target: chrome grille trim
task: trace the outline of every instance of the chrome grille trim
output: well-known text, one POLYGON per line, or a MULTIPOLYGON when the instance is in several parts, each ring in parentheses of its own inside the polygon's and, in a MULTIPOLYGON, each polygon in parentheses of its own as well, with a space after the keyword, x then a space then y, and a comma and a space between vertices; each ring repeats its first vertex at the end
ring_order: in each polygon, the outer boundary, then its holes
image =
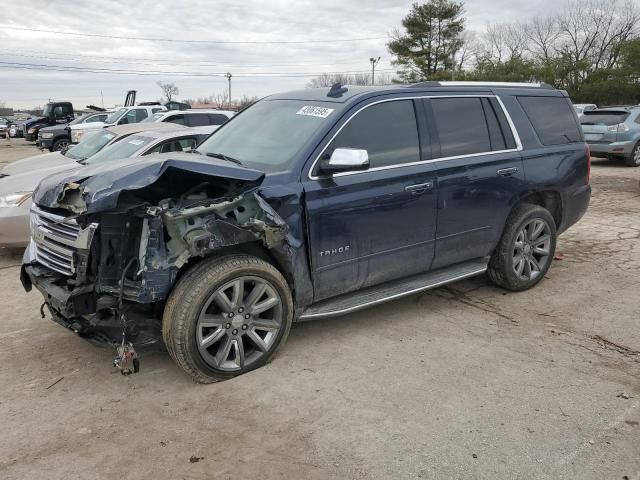
POLYGON ((92 223, 84 229, 73 219, 43 211, 34 205, 31 209, 31 236, 35 249, 36 260, 43 265, 50 269, 68 276, 72 276, 76 273, 75 254, 78 250, 89 250, 95 231, 98 227, 98 223, 92 223))

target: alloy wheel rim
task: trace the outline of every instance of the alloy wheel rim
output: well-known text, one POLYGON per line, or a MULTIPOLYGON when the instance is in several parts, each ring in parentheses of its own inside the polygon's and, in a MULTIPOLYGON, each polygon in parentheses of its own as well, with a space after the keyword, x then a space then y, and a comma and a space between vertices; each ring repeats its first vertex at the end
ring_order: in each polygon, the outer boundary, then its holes
POLYGON ((638 147, 636 147, 634 151, 634 160, 636 164, 640 164, 640 146, 638 147))
POLYGON ((517 233, 513 249, 512 266, 515 273, 521 280, 533 280, 540 276, 547 266, 550 258, 551 242, 551 229, 547 222, 541 219, 533 219, 524 225, 517 233))
POLYGON ((210 295, 200 312, 196 327, 196 339, 199 351, 204 361, 216 369, 226 371, 235 371, 247 368, 259 360, 270 350, 277 338, 283 323, 283 304, 279 294, 271 283, 262 278, 254 276, 241 276, 223 285, 210 295))
POLYGON ((64 149, 68 144, 68 142, 60 142, 57 146, 56 151, 60 151, 64 149))

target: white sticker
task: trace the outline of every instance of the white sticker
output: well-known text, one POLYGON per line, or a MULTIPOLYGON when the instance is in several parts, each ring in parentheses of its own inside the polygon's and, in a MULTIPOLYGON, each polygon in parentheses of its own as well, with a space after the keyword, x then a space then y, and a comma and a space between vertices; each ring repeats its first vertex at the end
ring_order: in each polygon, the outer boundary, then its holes
POLYGON ((316 106, 304 106, 295 114, 300 115, 311 116, 323 118, 327 118, 334 110, 334 109, 316 106))
POLYGON ((133 145, 137 146, 142 144, 145 142, 142 140, 130 140, 128 143, 132 145, 133 145))

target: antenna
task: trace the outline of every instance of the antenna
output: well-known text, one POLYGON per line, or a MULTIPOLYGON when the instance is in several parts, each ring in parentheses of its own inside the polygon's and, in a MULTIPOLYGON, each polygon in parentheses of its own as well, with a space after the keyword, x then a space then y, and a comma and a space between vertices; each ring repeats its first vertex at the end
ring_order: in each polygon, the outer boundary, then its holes
POLYGON ((342 87, 341 82, 338 82, 333 85, 327 95, 329 97, 334 98, 338 98, 348 91, 347 87, 342 87))

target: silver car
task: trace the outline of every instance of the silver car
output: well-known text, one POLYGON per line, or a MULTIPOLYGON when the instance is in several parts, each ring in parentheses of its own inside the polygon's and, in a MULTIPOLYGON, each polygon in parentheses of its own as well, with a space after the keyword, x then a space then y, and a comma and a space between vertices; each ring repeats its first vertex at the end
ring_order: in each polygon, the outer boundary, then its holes
POLYGON ((95 164, 121 158, 135 157, 155 153, 164 153, 190 150, 211 133, 212 128, 190 128, 169 124, 157 130, 150 130, 144 127, 131 134, 133 125, 104 129, 86 138, 79 144, 71 148, 63 156, 59 151, 15 162, 6 167, 0 174, 0 247, 21 247, 27 245, 29 238, 29 211, 31 207, 31 194, 41 180, 54 173, 79 169, 88 164, 95 164), (121 129, 130 131, 118 134, 113 131, 121 129))
POLYGON ((640 106, 635 107, 620 107, 604 108, 585 112, 580 118, 580 121, 586 141, 590 146, 592 157, 622 158, 628 166, 640 167, 640 106))

